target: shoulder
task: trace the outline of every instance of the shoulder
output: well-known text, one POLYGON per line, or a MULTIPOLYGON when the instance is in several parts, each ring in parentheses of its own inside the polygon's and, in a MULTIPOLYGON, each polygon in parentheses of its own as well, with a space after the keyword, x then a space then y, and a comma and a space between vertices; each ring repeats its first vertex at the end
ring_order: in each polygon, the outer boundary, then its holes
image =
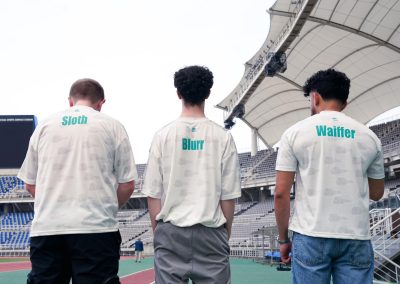
POLYGON ((159 129, 157 130, 155 134, 158 135, 162 135, 164 133, 168 132, 177 125, 177 120, 173 120, 175 121, 172 121, 166 124, 159 129))
POLYGON ((214 132, 221 136, 226 138, 227 139, 233 139, 233 138, 229 130, 225 129, 224 127, 217 123, 212 120, 208 119, 207 119, 205 123, 206 123, 215 130, 214 131, 214 132))
POLYGON ((96 111, 91 114, 97 118, 97 119, 102 120, 114 125, 121 127, 123 127, 123 124, 117 119, 106 114, 101 112, 96 111))
POLYGON ((311 117, 309 117, 297 122, 296 123, 292 125, 283 132, 282 137, 287 136, 291 136, 291 135, 300 131, 304 128, 308 126, 310 124, 315 120, 315 117, 313 116, 311 117))
POLYGON ((159 141, 167 139, 167 138, 169 134, 176 126, 176 121, 173 121, 163 126, 154 133, 152 142, 153 146, 159 141))
POLYGON ((211 126, 217 129, 218 129, 218 131, 224 132, 228 133, 228 130, 223 127, 223 126, 219 124, 214 121, 207 118, 207 120, 205 122, 209 124, 211 126))
POLYGON ((35 128, 34 132, 35 134, 40 133, 50 127, 54 126, 58 124, 61 124, 62 120, 62 117, 66 115, 68 110, 63 110, 50 115, 41 120, 39 120, 35 128))
POLYGON ((381 142, 377 135, 366 125, 346 115, 346 118, 352 123, 353 127, 359 131, 361 131, 363 132, 372 139, 373 139, 376 144, 380 146, 381 142))

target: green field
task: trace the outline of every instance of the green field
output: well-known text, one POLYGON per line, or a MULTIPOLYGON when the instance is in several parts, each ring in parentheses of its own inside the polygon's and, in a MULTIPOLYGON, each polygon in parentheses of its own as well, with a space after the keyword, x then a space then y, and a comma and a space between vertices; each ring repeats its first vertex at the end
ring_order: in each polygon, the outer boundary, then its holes
POLYGON ((16 262, 25 261, 29 261, 29 258, 27 257, 14 257, 16 258, 8 257, 0 257, 0 263, 7 262, 16 262))
MULTIPOLYGON (((232 258, 231 261, 232 284, 254 284, 263 283, 286 284, 291 283, 291 272, 280 272, 276 270, 276 266, 272 266, 258 263, 251 260, 243 259, 236 259, 232 258)), ((125 259, 120 261, 119 277, 122 277, 129 274, 150 268, 153 266, 153 258, 147 258, 142 261, 142 263, 135 263, 133 259, 125 259)), ((25 283, 28 270, 20 270, 22 271, 6 272, 0 272, 0 283, 15 284, 25 283)), ((25 258, 0 258, 0 262, 5 262, 5 260, 14 261, 25 261, 29 259, 25 258)))

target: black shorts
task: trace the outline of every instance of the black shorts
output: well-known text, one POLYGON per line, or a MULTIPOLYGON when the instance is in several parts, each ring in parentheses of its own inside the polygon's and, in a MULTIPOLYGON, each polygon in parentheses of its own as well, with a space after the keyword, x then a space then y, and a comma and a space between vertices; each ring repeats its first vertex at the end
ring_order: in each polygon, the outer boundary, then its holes
POLYGON ((121 237, 119 231, 107 233, 79 234, 58 235, 31 237, 30 257, 32 265, 32 269, 28 276, 28 284, 69 284, 71 277, 74 284, 101 284, 105 283, 110 284, 119 283, 118 272, 119 265, 121 237))

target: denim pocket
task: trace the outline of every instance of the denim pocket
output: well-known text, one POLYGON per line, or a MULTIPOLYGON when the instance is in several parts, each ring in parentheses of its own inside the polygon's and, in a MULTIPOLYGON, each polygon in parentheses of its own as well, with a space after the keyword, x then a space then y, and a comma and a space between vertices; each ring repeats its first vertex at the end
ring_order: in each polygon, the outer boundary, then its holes
POLYGON ((349 251, 348 256, 349 254, 349 260, 350 264, 356 267, 363 268, 368 268, 372 265, 373 257, 373 250, 370 241, 352 240, 354 241, 348 241, 350 242, 349 251))
POLYGON ((293 257, 297 260, 305 264, 310 266, 317 265, 323 263, 324 257, 324 242, 321 238, 311 237, 303 235, 296 233, 293 239, 293 257))

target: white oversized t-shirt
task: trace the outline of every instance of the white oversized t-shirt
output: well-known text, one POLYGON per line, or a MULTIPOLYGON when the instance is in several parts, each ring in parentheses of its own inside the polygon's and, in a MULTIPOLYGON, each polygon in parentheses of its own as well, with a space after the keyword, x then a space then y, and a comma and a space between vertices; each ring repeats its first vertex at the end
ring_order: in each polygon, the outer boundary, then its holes
POLYGON ((292 126, 282 135, 275 170, 296 172, 296 179, 294 211, 289 228, 293 231, 310 236, 321 237, 365 240, 370 238, 369 233, 369 194, 368 177, 375 179, 384 179, 383 155, 381 143, 375 134, 365 126, 340 112, 332 111, 324 111, 319 114, 310 117, 292 126))
POLYGON ((136 167, 129 139, 123 126, 116 120, 89 107, 78 105, 50 117, 39 124, 31 137, 26 157, 18 175, 26 183, 36 185, 34 208, 35 214, 31 229, 31 236, 40 236, 65 234, 110 232, 118 230, 118 223, 116 217, 118 206, 116 190, 119 183, 124 183, 137 179, 136 167))
POLYGON ((155 134, 150 151, 145 177, 145 181, 142 193, 150 197, 161 199, 162 205, 161 212, 156 216, 156 220, 162 220, 180 227, 185 227, 200 224, 209 227, 218 227, 227 222, 219 205, 220 200, 227 200, 241 197, 240 176, 240 170, 236 147, 231 134, 220 126, 206 118, 185 118, 181 117, 163 128, 155 134))

